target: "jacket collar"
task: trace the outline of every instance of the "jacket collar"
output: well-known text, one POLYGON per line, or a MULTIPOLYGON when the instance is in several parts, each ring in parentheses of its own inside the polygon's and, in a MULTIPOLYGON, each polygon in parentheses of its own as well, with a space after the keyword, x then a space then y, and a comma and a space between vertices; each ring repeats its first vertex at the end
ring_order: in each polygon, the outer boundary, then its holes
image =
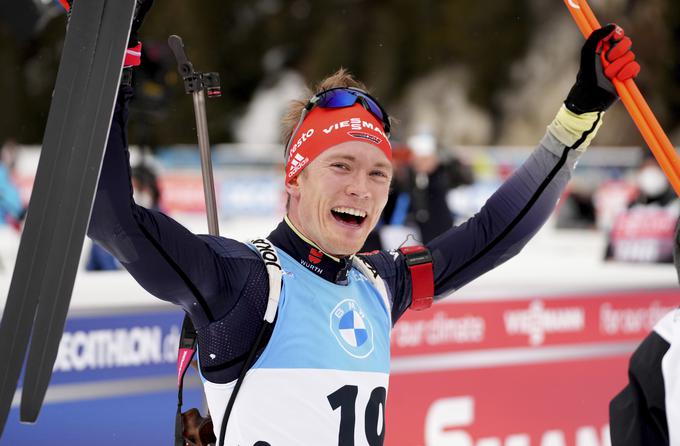
POLYGON ((315 244, 303 236, 294 226, 286 216, 283 221, 272 232, 269 236, 269 240, 276 246, 281 249, 307 269, 327 281, 340 285, 345 285, 348 283, 347 276, 351 267, 352 261, 351 257, 336 258, 325 253, 315 244))

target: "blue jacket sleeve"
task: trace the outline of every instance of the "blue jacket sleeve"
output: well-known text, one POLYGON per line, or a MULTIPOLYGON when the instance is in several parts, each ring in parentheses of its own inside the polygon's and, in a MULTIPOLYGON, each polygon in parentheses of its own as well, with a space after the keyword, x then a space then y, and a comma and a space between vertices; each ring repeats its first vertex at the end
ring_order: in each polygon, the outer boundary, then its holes
POLYGON ((197 328, 224 317, 234 305, 251 269, 261 267, 257 255, 241 243, 224 239, 219 244, 209 236, 197 236, 163 213, 146 209, 135 204, 133 200, 126 135, 127 107, 132 94, 130 87, 121 87, 115 110, 91 218, 88 235, 116 257, 121 263, 144 288, 156 297, 182 306, 190 315, 197 328), (219 254, 214 247, 226 244, 230 245, 219 254))
MULTIPOLYGON (((538 231, 550 216, 570 177, 580 153, 570 150, 548 132, 537 148, 516 172, 502 184, 477 214, 466 222, 445 232, 426 245, 432 253, 436 298, 442 298, 516 255, 538 231)), ((396 253, 378 252, 365 257, 378 271, 386 282, 392 298, 394 323, 409 308, 411 301, 411 281, 403 257, 396 253)))
POLYGON ((540 229, 553 211, 570 178, 577 159, 580 154, 564 146, 548 133, 539 146, 523 164, 488 200, 478 214, 459 226, 452 228, 428 244, 434 260, 435 293, 437 297, 444 297, 516 255, 540 229))

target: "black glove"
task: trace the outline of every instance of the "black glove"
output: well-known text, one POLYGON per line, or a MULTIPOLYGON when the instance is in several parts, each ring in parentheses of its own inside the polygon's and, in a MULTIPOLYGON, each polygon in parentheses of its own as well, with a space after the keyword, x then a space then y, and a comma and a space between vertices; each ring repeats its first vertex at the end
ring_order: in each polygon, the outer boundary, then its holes
POLYGON ((128 48, 134 47, 139 43, 138 36, 138 32, 146 15, 152 6, 154 0, 136 0, 136 4, 135 8, 134 17, 132 23, 128 45, 128 48))
POLYGON ((581 52, 580 68, 574 85, 570 91, 565 102, 566 107, 571 111, 578 114, 589 112, 605 111, 619 98, 611 79, 617 78, 622 81, 637 76, 640 69, 639 65, 635 60, 635 55, 630 49, 632 43, 630 39, 624 36, 623 30, 614 24, 610 24, 592 32, 583 46, 581 52), (603 69, 602 55, 604 51, 607 67, 603 69))

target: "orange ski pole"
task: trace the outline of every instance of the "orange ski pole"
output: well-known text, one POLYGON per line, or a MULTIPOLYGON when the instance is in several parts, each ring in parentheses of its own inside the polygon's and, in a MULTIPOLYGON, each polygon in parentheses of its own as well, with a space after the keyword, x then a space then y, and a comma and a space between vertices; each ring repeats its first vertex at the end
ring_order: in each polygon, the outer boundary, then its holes
MULTIPOLYGON (((633 79, 629 79, 623 83, 632 99, 648 124, 652 132, 661 145, 674 166, 677 173, 680 173, 680 163, 678 160, 677 154, 674 148, 646 101, 642 95, 633 79)), ((591 26, 593 30, 599 28, 600 25, 592 10, 586 0, 580 0, 580 4, 586 19, 591 26)))
MULTIPOLYGON (((613 82, 621 99, 632 118, 678 196, 680 196, 680 160, 673 146, 658 122, 636 85, 632 79, 622 82, 615 79, 613 82)), ((601 27, 586 0, 564 0, 572 16, 583 35, 587 38, 594 30, 601 27)))

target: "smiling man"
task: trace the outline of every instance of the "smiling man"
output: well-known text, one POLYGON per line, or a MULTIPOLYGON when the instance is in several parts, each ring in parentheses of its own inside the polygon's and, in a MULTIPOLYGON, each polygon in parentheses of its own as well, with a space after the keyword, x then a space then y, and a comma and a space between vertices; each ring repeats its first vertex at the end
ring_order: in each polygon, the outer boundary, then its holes
POLYGON ((548 218, 569 179, 575 163, 596 133, 604 112, 617 98, 609 79, 635 76, 638 70, 627 39, 611 25, 594 32, 583 48, 578 79, 535 151, 471 220, 447 231, 423 247, 357 254, 385 205, 392 175, 389 116, 363 85, 342 70, 320 83, 306 99, 293 102, 284 121, 286 148, 285 188, 289 196, 287 216, 265 240, 246 243, 222 237, 192 234, 168 216, 133 203, 125 128, 132 88, 121 85, 88 234, 112 253, 145 289, 157 297, 181 305, 196 326, 200 369, 219 444, 248 446, 351 445, 383 445, 385 433, 385 409, 390 365, 390 329, 407 310, 428 308, 434 299, 446 296, 518 253, 548 218), (283 273, 275 321, 267 308, 270 290, 268 269, 273 267, 276 253, 283 273), (598 55, 603 44, 613 47, 605 54, 611 65, 603 72, 598 55))
POLYGON ((288 214, 291 224, 312 240, 319 240, 318 244, 322 251, 336 257, 341 257, 355 254, 361 247, 370 231, 375 225, 385 204, 392 174, 390 165, 383 154, 364 142, 345 142, 326 151, 301 175, 288 182, 286 188, 291 197, 288 214), (300 191, 306 189, 309 193, 304 194, 300 191))
MULTIPOLYGON (((337 258, 350 256, 358 252, 369 233, 375 226, 386 203, 392 175, 391 148, 385 129, 389 130, 389 121, 386 113, 375 100, 363 90, 349 85, 345 87, 325 88, 304 107, 297 126, 292 134, 288 135, 289 145, 286 150, 286 190, 289 195, 288 219, 291 225, 296 228, 310 240, 314 240, 323 252, 337 258)), ((340 83, 358 85, 345 71, 341 71, 325 82, 329 85, 340 83)), ((295 106, 293 113, 299 109, 295 106)))

